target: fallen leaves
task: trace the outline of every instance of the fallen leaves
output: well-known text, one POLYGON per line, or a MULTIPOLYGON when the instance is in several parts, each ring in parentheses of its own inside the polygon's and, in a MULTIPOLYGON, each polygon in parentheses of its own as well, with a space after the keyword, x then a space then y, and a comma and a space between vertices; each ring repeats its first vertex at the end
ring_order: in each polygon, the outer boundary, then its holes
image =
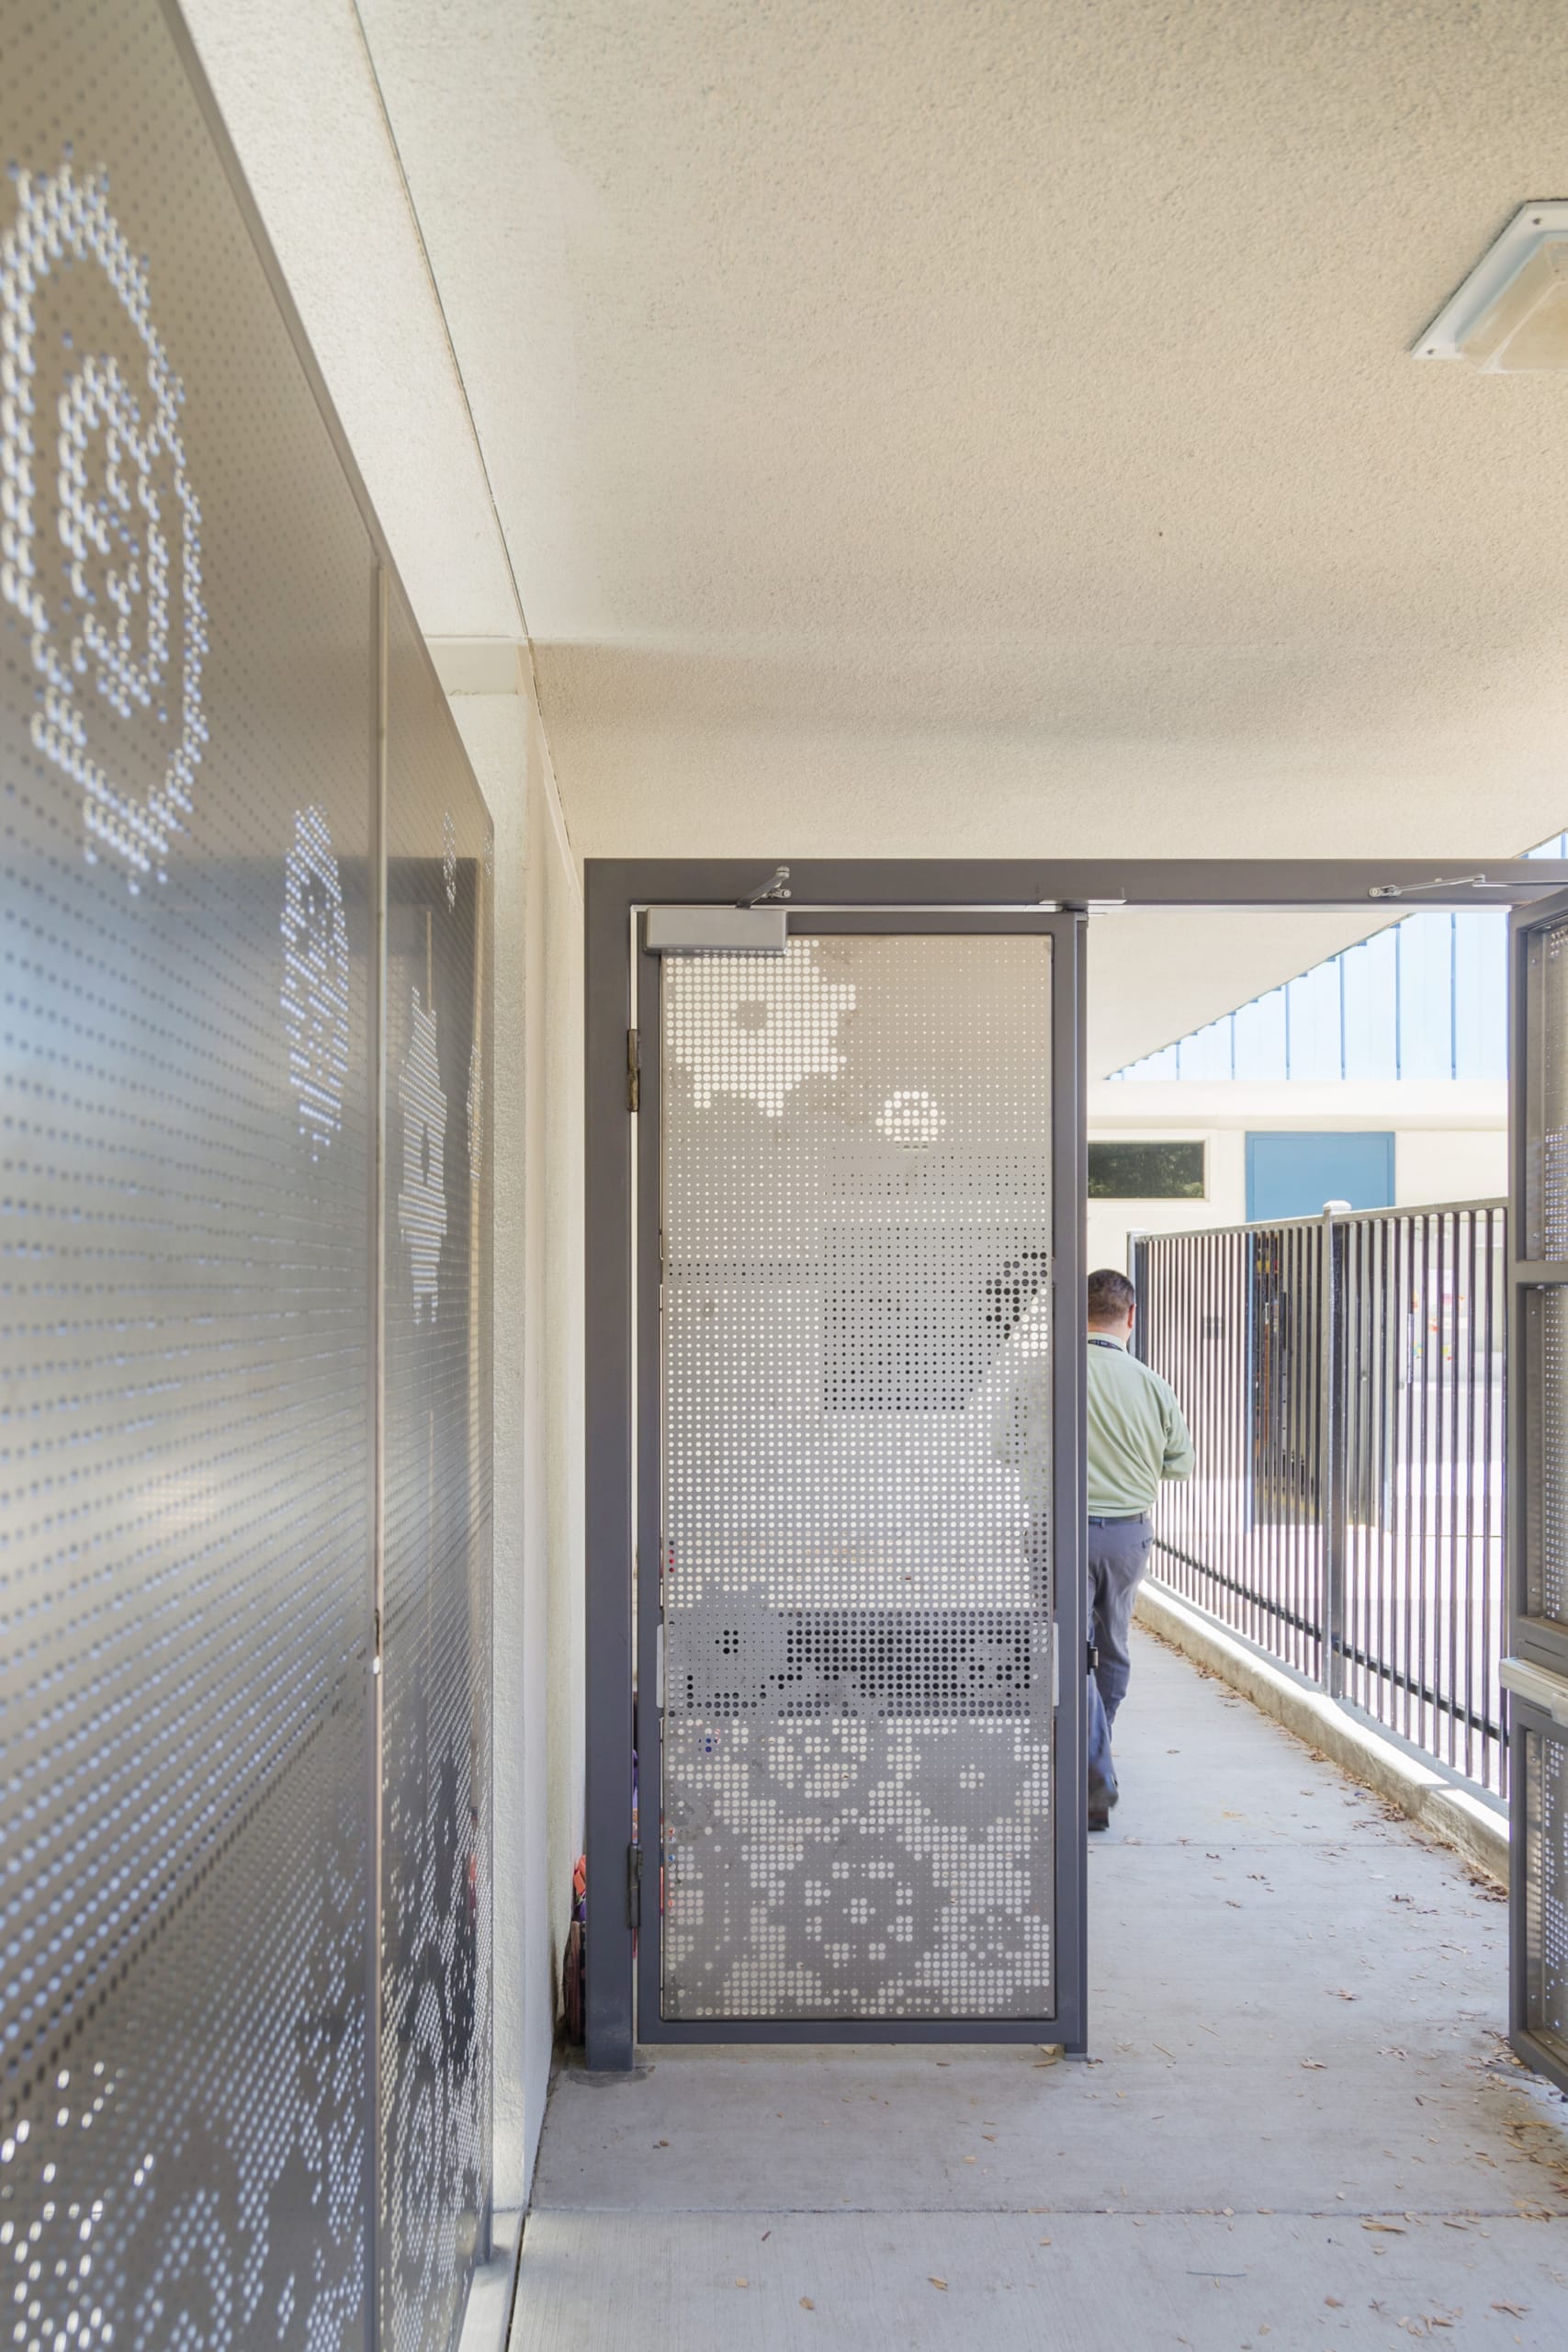
POLYGON ((1371 2219, 1363 2219, 1360 2225, 1365 2231, 1401 2234, 1405 2233, 1404 2224, 1371 2219))
POLYGON ((1299 2062, 1302 2068, 1305 2070, 1321 2071, 1325 2071, 1325 2062, 1318 2061, 1313 2058, 1304 2058, 1299 2062))
POLYGON ((937 2290, 947 2291, 948 2281, 942 2278, 931 2273, 929 2277, 929 2281, 937 2290))
POLYGON ((815 2311, 815 2304, 811 2298, 803 2295, 799 2300, 799 2307, 807 2311, 815 2311))
POLYGON ((1525 2316, 1531 2307, 1520 2305, 1510 2301, 1493 2301, 1491 2308, 1495 2311, 1513 2316, 1525 2316))

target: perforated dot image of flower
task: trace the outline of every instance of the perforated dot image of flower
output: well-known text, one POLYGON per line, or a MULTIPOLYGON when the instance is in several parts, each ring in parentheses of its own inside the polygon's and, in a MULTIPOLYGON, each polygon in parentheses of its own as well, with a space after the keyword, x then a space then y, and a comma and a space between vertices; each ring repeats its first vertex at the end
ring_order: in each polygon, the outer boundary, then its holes
POLYGON ((202 586, 200 509, 188 478, 179 418, 186 396, 152 316, 149 276, 110 209, 107 171, 78 177, 68 162, 52 175, 14 174, 17 209, 0 240, 0 598, 21 619, 41 695, 30 726, 35 750, 82 787, 87 859, 106 852, 122 863, 133 892, 148 876, 165 880, 170 842, 188 817, 207 731, 200 684, 209 639, 202 586))
POLYGON ((670 1008, 667 1032, 673 1060, 691 1073, 695 1108, 708 1109, 716 1095, 728 1093, 749 1099, 768 1117, 781 1116, 789 1094, 815 1075, 836 1079, 845 1064, 837 1044, 841 1021, 856 1006, 855 984, 826 979, 817 967, 814 941, 791 938, 783 957, 721 956, 669 959, 665 969, 670 1008))
POLYGON ((417 988, 412 995, 410 1044, 398 1081, 403 1127, 403 1182, 398 1196, 398 1225, 409 1251, 416 1323, 423 1321, 426 1306, 433 1325, 437 1317, 440 1250, 448 1226, 444 1184, 444 1144, 447 1101, 439 1082, 434 1008, 424 1009, 417 988))
POLYGON ((301 1136, 309 1141, 312 1160, 319 1160, 341 1127, 349 1052, 348 942, 341 880, 324 813, 315 806, 296 814, 294 841, 285 858, 285 892, 281 922, 285 977, 280 999, 301 1136))

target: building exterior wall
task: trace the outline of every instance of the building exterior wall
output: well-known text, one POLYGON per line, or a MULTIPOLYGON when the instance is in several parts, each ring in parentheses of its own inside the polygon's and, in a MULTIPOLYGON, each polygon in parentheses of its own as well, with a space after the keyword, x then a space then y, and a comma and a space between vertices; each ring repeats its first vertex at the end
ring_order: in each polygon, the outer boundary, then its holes
POLYGON ((1201 1200, 1090 1200, 1088 1205, 1089 1264, 1124 1267, 1129 1233, 1192 1231, 1246 1221, 1246 1141, 1248 1132, 1371 1129, 1393 1131, 1395 1201, 1399 1205, 1498 1196, 1506 1190, 1506 1105, 1505 1086, 1493 1081, 1322 1085, 1104 1081, 1089 1089, 1089 1133, 1091 1140, 1196 1139, 1206 1145, 1207 1197, 1201 1200))

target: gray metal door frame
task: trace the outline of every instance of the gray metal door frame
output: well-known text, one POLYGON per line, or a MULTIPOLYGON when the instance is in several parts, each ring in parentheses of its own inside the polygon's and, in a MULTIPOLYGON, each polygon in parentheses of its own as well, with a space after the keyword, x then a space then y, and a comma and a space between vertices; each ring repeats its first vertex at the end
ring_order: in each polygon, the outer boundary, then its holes
MULTIPOLYGON (((791 902, 790 935, 1034 935, 1051 940, 1052 1214, 1054 1408, 1054 1593, 1060 1658, 1087 1657, 1086 1587, 1083 1565, 1084 1203, 1087 1182, 1087 1135, 1082 1079, 1084 914, 869 909, 807 910, 791 902)), ((1059 1676, 1053 1767, 1054 2012, 1033 2018, 676 2020, 662 2016, 659 1709, 656 1690, 638 1698, 639 1797, 649 1811, 639 1825, 647 1883, 637 1945, 637 2039, 645 2043, 725 2041, 837 2042, 1055 2041, 1081 2051, 1087 1958, 1087 1848, 1084 1746, 1085 1677, 1065 1672, 1059 1676)), ((639 1661, 657 1658, 660 1628, 660 1058, 661 958, 645 952, 637 955, 638 1033, 642 1040, 637 1155, 637 1649, 639 1661)))
POLYGON ((1568 1734, 1568 1627, 1531 1611, 1529 1588, 1530 1518, 1541 1472, 1529 1426, 1533 1381, 1531 1305, 1546 1293, 1568 1286, 1568 1258, 1548 1255, 1531 1213, 1531 1144, 1539 1130, 1538 1089, 1545 1078, 1531 949, 1537 932, 1568 916, 1568 891, 1515 913, 1510 929, 1510 995, 1509 1279, 1507 1340, 1506 1553, 1507 1621, 1504 1680, 1509 1690, 1511 1856, 1510 1888, 1510 2041, 1527 2064, 1568 2092, 1568 2062, 1530 2027, 1529 1986, 1531 1883, 1528 1865, 1528 1774, 1520 1768, 1526 1737, 1563 1739, 1568 1734))
MULTIPOLYGON (((589 1894, 585 2017, 588 2064, 598 2071, 629 2070, 640 2040, 715 2039, 713 2027, 672 2026, 658 2015, 656 1929, 643 1942, 639 2021, 636 1959, 640 1921, 653 1921, 659 1900, 658 1826, 638 1844, 633 1809, 635 1663, 633 1544, 655 1590, 660 1503, 657 1418, 638 1444, 637 1408, 658 1415, 658 1119, 631 1114, 658 1104, 657 997, 642 976, 637 925, 649 905, 736 905, 756 893, 773 861, 589 860, 585 867, 586 1046, 586 1839, 589 1894)), ((1385 908, 1390 921, 1425 907, 1532 902, 1565 889, 1568 865, 1561 862, 1398 860, 1224 861, 1079 859, 1057 861, 795 861, 790 911, 803 918, 881 910, 894 928, 914 932, 988 916, 1001 929, 1066 915, 1077 949, 1060 960, 1054 1005, 1058 1149, 1072 1136, 1073 1167, 1059 1173, 1054 1217, 1073 1265, 1060 1265, 1056 1310, 1059 1351, 1082 1324, 1082 1234, 1087 1180, 1083 1094, 1084 960, 1081 917, 1100 908, 1385 908)), ((726 2041, 1056 2040, 1079 2052, 1088 2040, 1086 1848, 1082 1827, 1057 1840, 1057 2016, 1052 2020, 749 2021, 718 2029, 726 2041)), ((1064 1655, 1084 1657, 1082 1573, 1082 1374, 1066 1428, 1058 1420, 1057 1589, 1064 1655)), ((1081 1821, 1082 1677, 1065 1676, 1058 1745, 1059 1817, 1081 1821)))

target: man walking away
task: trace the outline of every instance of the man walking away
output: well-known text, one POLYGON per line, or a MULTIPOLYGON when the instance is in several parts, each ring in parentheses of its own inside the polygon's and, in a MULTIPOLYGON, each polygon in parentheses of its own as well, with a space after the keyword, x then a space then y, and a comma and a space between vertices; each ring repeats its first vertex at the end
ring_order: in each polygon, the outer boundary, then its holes
MULTIPOLYGON (((1163 1479, 1187 1479, 1194 1470, 1194 1447, 1180 1408, 1170 1386, 1129 1352, 1136 1295, 1124 1274, 1104 1268, 1090 1274, 1088 1284, 1087 1544, 1089 1623, 1097 1660, 1088 1689, 1088 1813, 1090 1830, 1105 1830, 1119 1794, 1111 1754, 1111 1731, 1130 1680, 1130 1628, 1135 1591, 1147 1567, 1152 1543, 1152 1509, 1163 1479)), ((1038 1575, 1048 1535, 1048 1443, 1050 1404, 1046 1365, 1037 1358, 1025 1366, 1012 1396, 998 1414, 994 1435, 997 1454, 1021 1473, 1032 1510, 1031 1555, 1038 1575)))
POLYGON ((1152 1510, 1162 1480, 1190 1477, 1196 1456, 1179 1402, 1168 1384, 1128 1351, 1135 1308, 1134 1287, 1124 1274, 1104 1268, 1090 1273, 1088 1285, 1087 1480, 1089 1610, 1097 1663, 1089 1686, 1089 1827, 1104 1830, 1119 1794, 1111 1755, 1111 1732, 1130 1680, 1130 1627, 1136 1589, 1145 1573, 1152 1546, 1152 1510))

